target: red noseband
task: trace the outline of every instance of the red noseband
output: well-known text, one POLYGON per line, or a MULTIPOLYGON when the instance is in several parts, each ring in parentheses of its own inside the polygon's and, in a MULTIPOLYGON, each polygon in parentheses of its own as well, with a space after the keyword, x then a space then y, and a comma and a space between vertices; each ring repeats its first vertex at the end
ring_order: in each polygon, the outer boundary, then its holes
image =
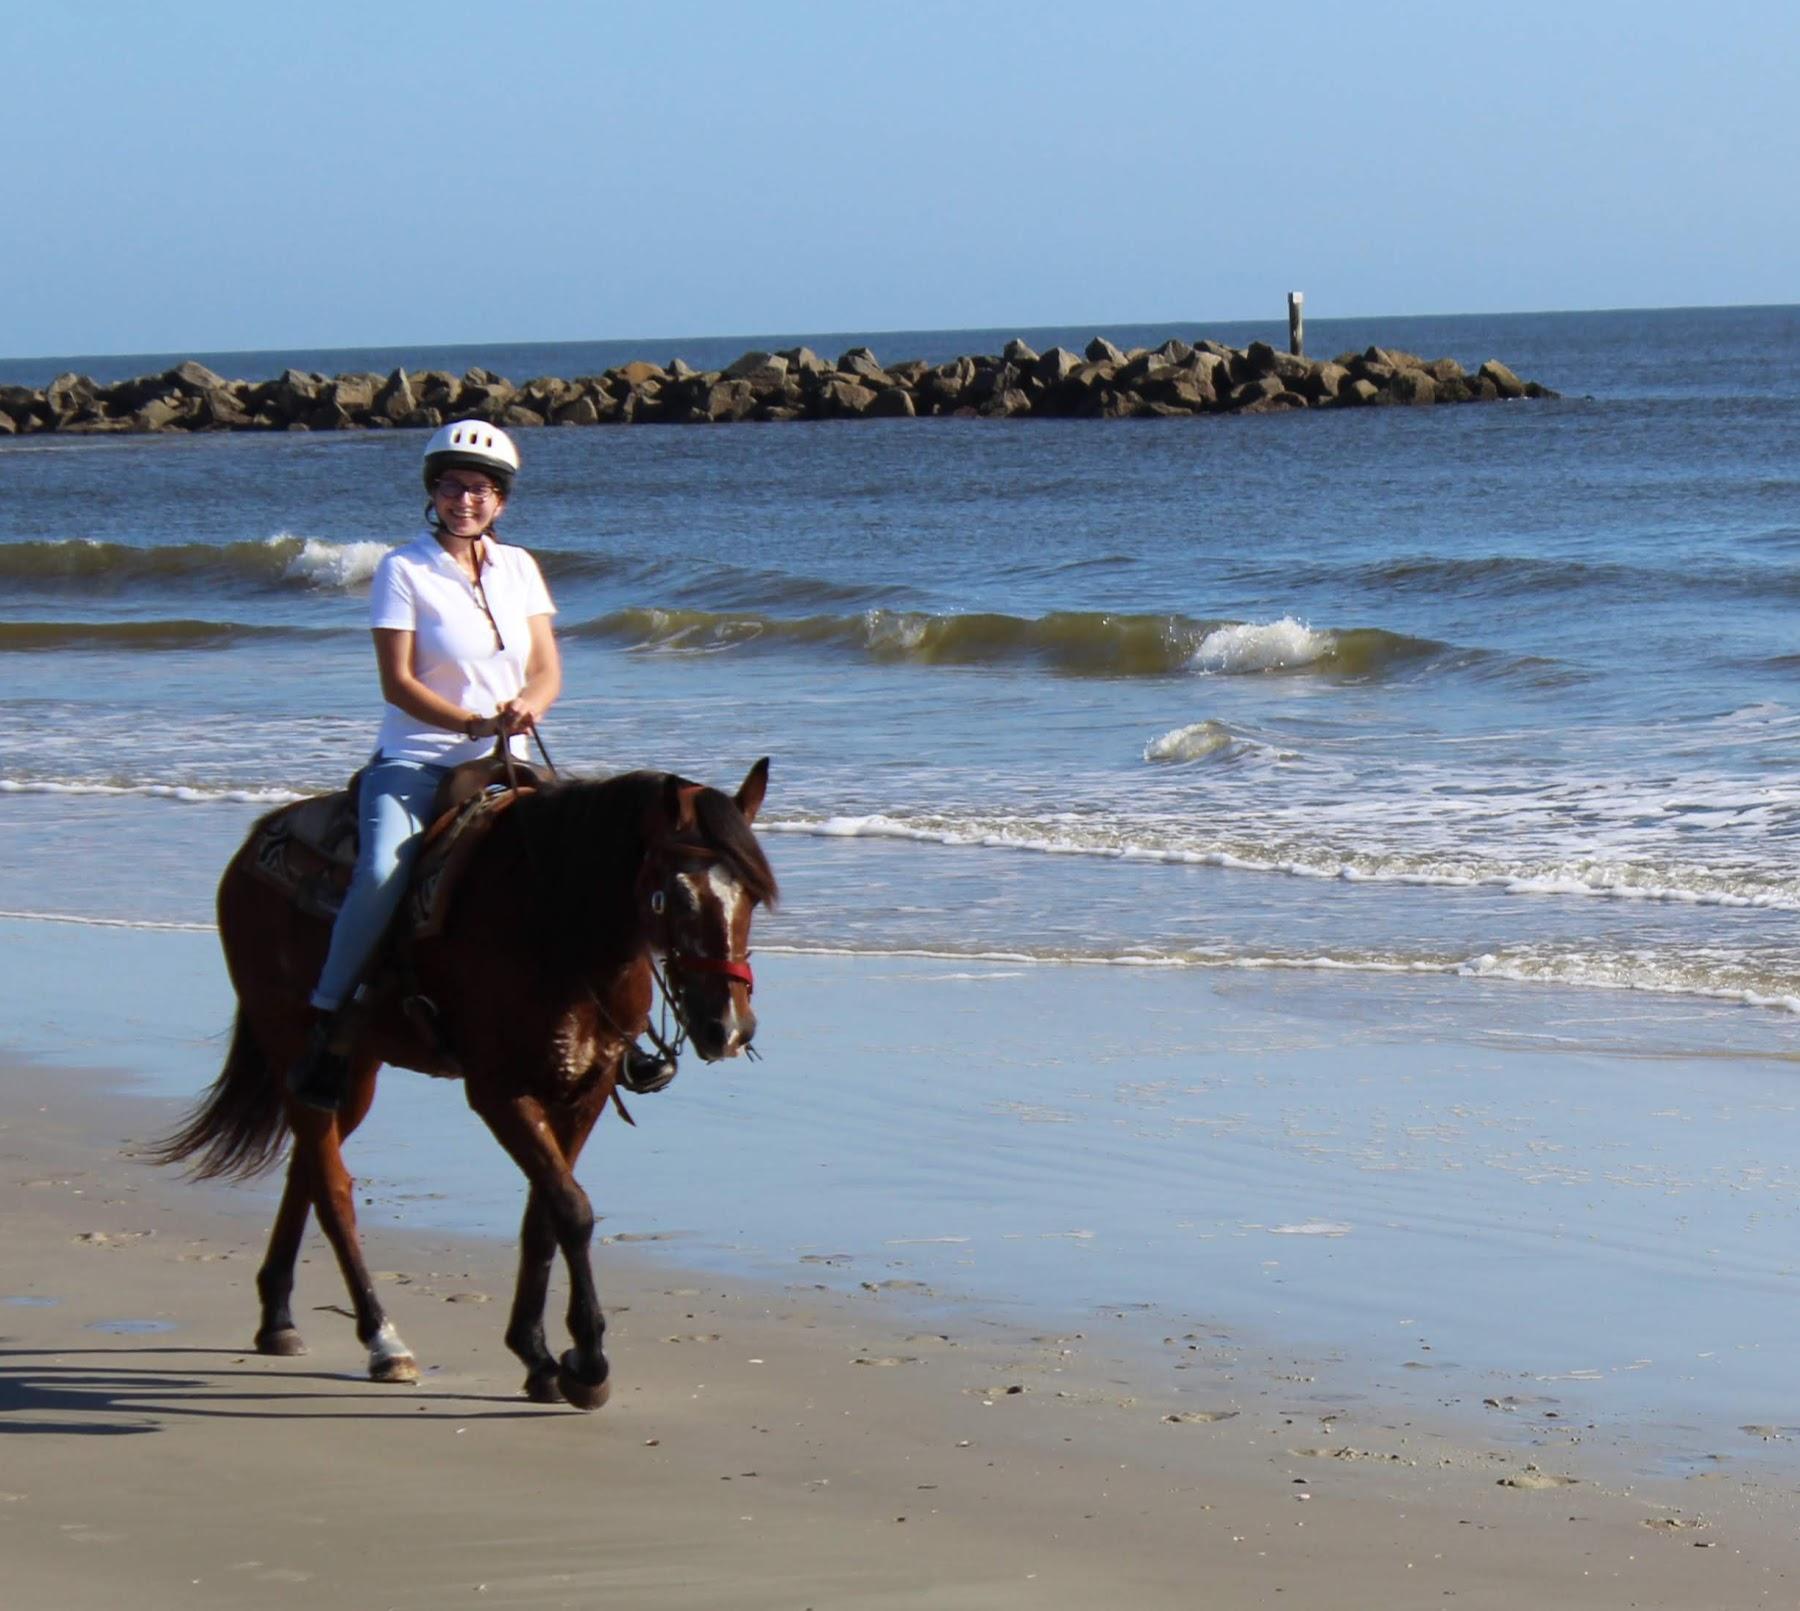
POLYGON ((670 953, 667 959, 667 966, 674 971, 717 974, 742 983, 748 994, 753 994, 754 976, 748 960, 740 961, 703 957, 694 957, 678 953, 670 953))

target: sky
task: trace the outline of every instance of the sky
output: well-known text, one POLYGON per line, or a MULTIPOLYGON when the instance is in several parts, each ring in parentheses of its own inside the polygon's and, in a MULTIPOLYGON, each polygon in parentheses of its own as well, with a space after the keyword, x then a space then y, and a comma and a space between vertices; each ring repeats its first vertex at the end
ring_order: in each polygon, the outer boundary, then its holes
POLYGON ((301 5, 0 2, 0 89, 10 147, 0 170, 0 354, 15 356, 1177 322, 1277 317, 1290 289, 1306 292, 1308 317, 1799 302, 1800 7, 1768 0, 1509 0, 1505 5, 1247 0, 716 0, 314 1, 301 5))

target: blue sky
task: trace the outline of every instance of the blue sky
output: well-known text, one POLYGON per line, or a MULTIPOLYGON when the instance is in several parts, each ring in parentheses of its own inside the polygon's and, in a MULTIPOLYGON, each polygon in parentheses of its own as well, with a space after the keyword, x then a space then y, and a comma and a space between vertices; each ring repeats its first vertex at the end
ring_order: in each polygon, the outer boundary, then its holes
POLYGON ((7 8, 0 84, 10 148, 1 169, 0 354, 24 355, 1173 321, 1266 317, 1299 287, 1313 316, 1800 301, 1800 214, 1793 199, 1800 148, 1800 6, 1741 3, 1327 4, 813 0, 628 4, 372 0, 255 7, 204 0, 152 6, 96 3, 7 8))

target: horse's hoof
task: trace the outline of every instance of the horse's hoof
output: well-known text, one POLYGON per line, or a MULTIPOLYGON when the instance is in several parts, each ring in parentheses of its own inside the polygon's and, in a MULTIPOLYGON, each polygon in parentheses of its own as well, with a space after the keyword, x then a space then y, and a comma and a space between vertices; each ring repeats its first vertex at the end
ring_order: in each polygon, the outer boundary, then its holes
POLYGON ((559 1404, 565 1402, 565 1397, 559 1381, 559 1369, 552 1365, 543 1371, 533 1371, 525 1380, 522 1391, 531 1402, 542 1404, 559 1404))
POLYGON ((610 1373, 602 1362, 603 1373, 598 1381, 590 1381, 583 1378, 572 1365, 572 1355, 565 1353, 557 1374, 557 1384, 563 1397, 571 1406, 584 1411, 594 1411, 605 1405, 611 1394, 610 1373))
POLYGON ((416 1384, 420 1376, 415 1359, 409 1353, 372 1359, 369 1374, 372 1381, 390 1384, 416 1384))
POLYGON ((307 1349, 299 1332, 291 1327, 258 1333, 254 1344, 256 1352, 263 1355, 286 1357, 294 1357, 306 1354, 307 1349))

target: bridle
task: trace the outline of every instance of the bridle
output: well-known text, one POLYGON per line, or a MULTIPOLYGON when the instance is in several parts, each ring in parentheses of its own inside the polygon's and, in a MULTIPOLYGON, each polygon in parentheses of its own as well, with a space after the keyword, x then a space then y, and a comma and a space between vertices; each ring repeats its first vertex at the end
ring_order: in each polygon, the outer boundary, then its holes
MULTIPOLYGON (((683 974, 714 975, 743 984, 747 996, 754 993, 754 976, 747 949, 742 957, 705 955, 680 948, 669 931, 669 890, 683 872, 679 861, 711 866, 723 859, 711 846, 679 839, 646 858, 638 879, 638 894, 642 908, 650 919, 650 971, 661 1001, 662 1026, 648 1025, 645 1032, 662 1056, 674 1059, 691 1035, 678 991, 671 984, 683 974), (666 1037, 670 1018, 677 1028, 672 1042, 666 1037), (664 959, 660 968, 654 957, 659 951, 664 959)), ((753 1061, 758 1054, 748 1044, 742 1050, 753 1061)))

